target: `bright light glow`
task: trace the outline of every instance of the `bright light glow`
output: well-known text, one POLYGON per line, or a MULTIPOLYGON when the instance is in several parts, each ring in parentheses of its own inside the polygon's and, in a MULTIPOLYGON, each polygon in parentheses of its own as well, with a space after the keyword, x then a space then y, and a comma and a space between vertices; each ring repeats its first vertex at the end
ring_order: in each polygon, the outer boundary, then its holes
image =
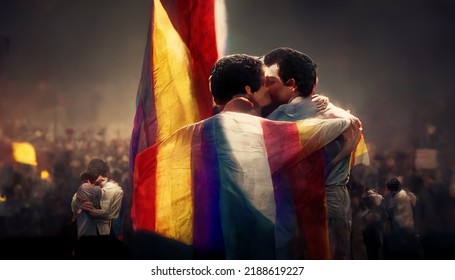
POLYGON ((50 174, 49 173, 47 170, 42 170, 40 175, 42 180, 50 179, 49 178, 50 174))
POLYGON ((30 165, 35 166, 37 166, 36 155, 33 145, 27 142, 13 142, 12 144, 13 152, 13 156, 16 162, 30 165))
POLYGON ((215 21, 216 35, 217 43, 218 57, 223 57, 225 54, 227 35, 227 17, 225 4, 225 0, 215 0, 215 21))

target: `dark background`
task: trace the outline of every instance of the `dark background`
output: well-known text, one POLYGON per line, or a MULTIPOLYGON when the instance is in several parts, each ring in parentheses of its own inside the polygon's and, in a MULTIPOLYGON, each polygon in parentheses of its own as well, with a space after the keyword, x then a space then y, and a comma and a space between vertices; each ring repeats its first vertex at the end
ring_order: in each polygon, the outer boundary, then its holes
MULTIPOLYGON (((378 149, 408 149, 423 132, 425 125, 430 123, 436 125, 444 156, 444 164, 455 164, 450 140, 454 135, 451 114, 455 104, 454 96, 455 28, 455 2, 448 0, 424 0, 402 1, 383 0, 309 1, 288 0, 274 1, 244 0, 240 1, 226 1, 228 24, 227 54, 240 53, 260 55, 278 46, 288 46, 306 52, 317 62, 319 69, 319 90, 329 96, 332 102, 351 111, 362 119, 367 142, 374 143, 378 149)), ((69 127, 76 129, 89 126, 107 126, 109 130, 130 137, 133 119, 136 93, 140 77, 148 25, 150 0, 28 0, 0 0, 0 121, 5 122, 20 119, 49 128, 54 128, 61 134, 69 127)))

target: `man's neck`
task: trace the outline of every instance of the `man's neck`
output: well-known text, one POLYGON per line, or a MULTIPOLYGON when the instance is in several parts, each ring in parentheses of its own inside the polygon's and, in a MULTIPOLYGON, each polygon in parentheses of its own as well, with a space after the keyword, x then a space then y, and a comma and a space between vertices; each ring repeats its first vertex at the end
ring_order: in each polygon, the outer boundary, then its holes
POLYGON ((244 97, 237 97, 228 102, 223 109, 223 111, 237 112, 249 114, 257 116, 261 116, 261 112, 260 108, 256 106, 249 100, 244 97))
POLYGON ((291 98, 288 103, 290 104, 295 103, 302 102, 300 101, 307 100, 311 100, 313 96, 316 93, 312 92, 311 94, 305 97, 302 96, 298 94, 296 94, 292 97, 291 98))

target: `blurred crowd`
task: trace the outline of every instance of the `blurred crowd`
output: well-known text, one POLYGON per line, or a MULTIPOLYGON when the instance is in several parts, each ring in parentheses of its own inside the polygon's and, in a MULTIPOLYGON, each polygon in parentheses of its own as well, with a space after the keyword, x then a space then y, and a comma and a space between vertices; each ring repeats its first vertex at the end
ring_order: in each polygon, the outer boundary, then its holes
MULTIPOLYGON (((380 148, 372 143, 368 143, 370 151, 370 166, 360 165, 354 167, 352 171, 349 186, 351 198, 351 259, 430 259, 455 258, 455 178, 451 167, 438 163, 438 140, 430 133, 414 143, 413 148, 405 151, 380 148), (410 192, 417 198, 412 210, 413 226, 411 242, 405 241, 401 235, 391 235, 388 229, 387 215, 382 211, 384 202, 390 194, 385 187, 387 181, 392 178, 397 178, 405 190, 410 192), (419 159, 420 165, 416 164, 418 155, 423 149, 431 154, 419 159)), ((107 128, 78 130, 68 129, 58 136, 52 129, 32 127, 25 122, 10 121, 0 124, 0 239, 46 236, 57 236, 72 239, 71 218, 71 198, 80 184, 79 176, 93 157, 102 158, 109 164, 113 179, 121 185, 124 191, 124 205, 121 213, 122 221, 120 240, 127 241, 132 232, 130 215, 131 199, 131 188, 128 175, 129 161, 129 137, 107 136, 107 128), (34 147, 36 154, 36 165, 17 162, 11 145, 16 142, 28 142, 34 147)))
MULTIPOLYGON (((128 196, 129 192, 128 168, 129 141, 128 137, 107 137, 106 128, 90 129, 79 131, 68 129, 59 135, 51 129, 45 129, 41 127, 32 127, 25 121, 17 121, 5 122, 0 125, 0 217, 0 238, 14 238, 44 236, 68 236, 72 235, 71 222, 72 214, 70 205, 72 197, 81 183, 80 178, 80 173, 85 170, 89 161, 93 158, 102 158, 109 164, 113 180, 119 183, 125 191, 125 201, 132 201, 128 196), (13 143, 25 143, 31 143, 35 151, 36 164, 26 164, 17 160, 13 148, 13 143)), ((129 222, 128 215, 123 210, 121 215, 125 215, 129 222)))
POLYGON ((453 170, 449 168, 419 169, 415 167, 415 154, 398 151, 392 151, 387 153, 378 153, 372 159, 370 166, 359 165, 353 168, 349 184, 352 220, 351 247, 352 259, 455 259, 455 197, 455 179, 453 170), (394 178, 400 182, 400 188, 410 198, 405 202, 399 201, 391 191, 386 188, 387 183, 394 178), (409 217, 405 218, 409 221, 401 222, 404 216, 398 217, 405 206, 412 206, 409 217), (394 231, 393 226, 402 222, 398 227, 400 232, 394 231), (390 203, 394 204, 392 209, 390 203), (407 226, 402 225, 407 222, 407 226))

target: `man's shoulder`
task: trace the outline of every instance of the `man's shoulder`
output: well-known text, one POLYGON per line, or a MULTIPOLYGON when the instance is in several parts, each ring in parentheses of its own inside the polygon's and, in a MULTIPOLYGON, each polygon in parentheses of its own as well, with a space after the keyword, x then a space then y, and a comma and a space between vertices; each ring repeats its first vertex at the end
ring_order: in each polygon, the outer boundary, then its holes
POLYGON ((116 182, 114 181, 109 181, 109 183, 108 181, 104 187, 104 189, 108 190, 112 190, 124 192, 123 191, 122 187, 116 182))
POLYGON ((323 116, 331 118, 347 118, 356 117, 353 115, 348 111, 344 109, 337 106, 330 102, 327 107, 324 111, 320 112, 323 116))
POLYGON ((316 104, 310 100, 301 98, 303 99, 286 104, 281 105, 268 116, 268 119, 276 120, 293 121, 301 120, 315 116, 318 112, 316 104))

